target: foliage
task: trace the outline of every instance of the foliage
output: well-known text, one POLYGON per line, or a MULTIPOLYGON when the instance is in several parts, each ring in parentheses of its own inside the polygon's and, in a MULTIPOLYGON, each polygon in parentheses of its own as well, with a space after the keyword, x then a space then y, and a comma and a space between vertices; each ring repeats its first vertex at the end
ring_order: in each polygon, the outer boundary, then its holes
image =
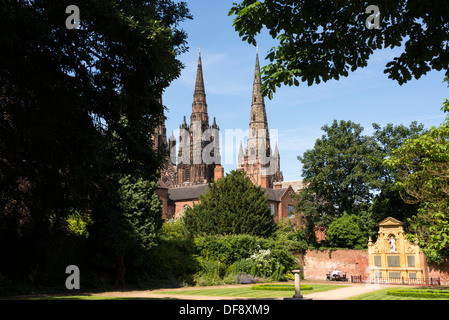
POLYGON ((373 169, 379 160, 375 143, 370 137, 362 135, 363 127, 350 121, 343 121, 337 122, 335 119, 331 126, 326 125, 321 128, 326 133, 321 138, 316 140, 314 148, 305 152, 302 157, 297 157, 303 165, 303 173, 304 181, 307 186, 300 198, 299 212, 306 214, 306 221, 310 216, 314 223, 320 225, 328 225, 334 218, 342 215, 345 211, 351 213, 368 209, 369 203, 372 198, 371 189, 377 186, 377 172, 373 169))
POLYGON ((407 139, 417 138, 425 132, 423 124, 419 124, 415 121, 408 126, 388 124, 383 128, 374 123, 373 127, 375 130, 373 137, 377 143, 380 154, 380 165, 378 169, 379 174, 378 179, 379 179, 380 191, 374 198, 370 210, 373 214, 373 219, 378 222, 388 217, 392 217, 405 222, 410 217, 416 213, 418 206, 404 202, 400 195, 399 190, 395 183, 401 178, 396 171, 383 164, 383 161, 391 157, 394 150, 402 146, 407 139))
POLYGON ((248 234, 258 236, 270 236, 274 229, 274 222, 268 204, 267 196, 260 186, 255 186, 243 172, 237 171, 232 171, 221 179, 210 184, 207 193, 200 196, 200 203, 194 204, 193 208, 188 208, 185 212, 183 218, 188 229, 195 235, 215 235, 248 234))
POLYGON ((433 289, 429 289, 417 288, 415 289, 399 289, 391 290, 387 292, 387 295, 398 296, 406 297, 425 298, 436 298, 449 299, 449 290, 433 289))
POLYGON ((93 222, 89 214, 84 215, 74 214, 67 219, 67 223, 70 230, 73 234, 87 238, 89 237, 89 233, 87 229, 89 225, 91 225, 93 222))
MULTIPOLYGON (((393 170, 384 164, 384 160, 391 157, 394 150, 405 143, 406 139, 416 137, 424 132, 423 125, 412 122, 409 126, 389 124, 382 128, 377 124, 373 124, 374 132, 373 136, 365 136, 361 126, 350 121, 338 121, 334 120, 333 124, 322 127, 326 134, 316 141, 314 148, 305 152, 302 157, 297 157, 303 163, 303 176, 307 186, 298 196, 297 210, 304 216, 306 223, 304 230, 305 236, 310 245, 317 245, 315 236, 316 228, 327 228, 345 212, 350 215, 356 215, 357 223, 364 238, 375 237, 376 223, 390 215, 400 220, 404 220, 416 213, 417 206, 404 203, 400 196, 399 189, 395 184, 401 177, 393 170)), ((345 243, 333 238, 334 245, 346 247, 351 244, 359 246, 351 241, 345 243)), ((354 233, 351 237, 355 238, 358 229, 348 231, 354 233)))
MULTIPOLYGON (((195 238, 195 248, 197 257, 201 261, 212 261, 215 266, 214 270, 218 270, 218 264, 219 262, 222 277, 230 274, 239 275, 250 275, 254 277, 270 278, 277 281, 285 278, 285 273, 291 270, 296 266, 297 262, 290 249, 289 245, 282 241, 278 241, 271 239, 260 238, 247 235, 232 235, 228 236, 213 236, 199 237, 195 238)), ((214 271, 209 274, 214 276, 214 271)))
POLYGON ((278 46, 270 49, 267 54, 270 64, 262 68, 263 92, 271 98, 277 87, 283 85, 299 85, 299 79, 309 85, 346 76, 351 72, 367 66, 368 60, 375 50, 403 46, 403 52, 386 64, 384 72, 392 79, 402 84, 414 78, 418 79, 431 70, 446 70, 446 76, 449 76, 449 57, 446 46, 449 38, 446 31, 448 27, 449 2, 430 2, 423 5, 414 0, 398 1, 381 1, 376 3, 380 11, 380 29, 367 29, 365 23, 369 15, 365 13, 368 3, 360 0, 352 1, 282 1, 278 0, 268 1, 242 0, 232 6, 228 15, 235 15, 233 26, 243 40, 255 46, 257 34, 266 29, 270 36, 278 41, 278 46))
MULTIPOLYGON (((449 254, 449 220, 448 216, 449 208, 449 121, 443 123, 438 127, 433 127, 427 132, 417 138, 407 140, 404 145, 397 149, 392 157, 386 161, 386 164, 396 171, 401 179, 395 184, 400 188, 402 198, 409 203, 420 204, 417 214, 408 220, 411 229, 416 235, 418 244, 423 250, 429 261, 442 262, 449 254)), ((447 100, 442 109, 445 113, 449 111, 449 103, 447 100)))
POLYGON ((329 246, 333 247, 342 248, 361 249, 366 247, 368 243, 368 238, 367 233, 362 231, 362 225, 358 215, 344 213, 343 216, 336 219, 331 223, 326 231, 326 242, 329 246))
MULTIPOLYGON (((84 215, 88 213, 98 228, 113 230, 112 224, 118 226, 127 219, 117 213, 118 206, 106 208, 106 204, 119 205, 110 199, 115 192, 108 191, 116 185, 111 176, 128 175, 148 181, 155 181, 162 155, 155 151, 149 138, 162 117, 165 108, 158 102, 162 91, 179 75, 183 66, 176 56, 186 51, 186 33, 179 28, 179 22, 191 18, 185 3, 167 0, 145 1, 124 1, 88 0, 78 4, 81 14, 80 30, 67 30, 65 24, 67 1, 1 1, 0 12, 5 18, 0 20, 0 29, 9 31, 0 34, 0 179, 0 244, 0 261, 15 261, 0 267, 3 276, 19 279, 33 278, 35 282, 52 277, 50 269, 60 267, 56 257, 62 252, 75 256, 78 252, 68 253, 67 243, 78 242, 84 246, 84 239, 71 237, 72 233, 67 226, 67 219, 74 212, 84 215), (106 213, 110 213, 109 219, 120 220, 107 222, 106 213)), ((149 245, 153 241, 142 234, 140 238, 149 245)), ((89 260, 90 251, 83 251, 82 257, 89 260)), ((127 225, 135 225, 136 216, 127 225)), ((109 237, 108 242, 116 241, 109 237)))
POLYGON ((158 184, 138 178, 138 180, 130 175, 116 178, 116 185, 110 189, 110 198, 103 202, 103 208, 97 212, 91 231, 92 236, 91 243, 95 245, 97 253, 109 262, 106 264, 117 264, 117 282, 124 285, 125 260, 131 265, 136 267, 142 264, 145 257, 148 256, 149 252, 157 246, 158 234, 163 222, 162 217, 162 204, 155 192, 158 184))

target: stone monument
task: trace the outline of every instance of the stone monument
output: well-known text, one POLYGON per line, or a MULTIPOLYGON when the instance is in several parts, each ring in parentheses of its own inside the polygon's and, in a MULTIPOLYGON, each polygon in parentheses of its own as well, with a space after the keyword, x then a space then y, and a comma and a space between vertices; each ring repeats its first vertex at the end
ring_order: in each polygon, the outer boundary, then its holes
POLYGON ((368 245, 369 259, 370 278, 376 282, 380 283, 385 282, 397 282, 422 279, 423 273, 421 266, 420 251, 419 247, 407 240, 403 227, 403 223, 391 217, 388 217, 379 223, 379 235, 377 240, 374 244, 370 237, 368 245))

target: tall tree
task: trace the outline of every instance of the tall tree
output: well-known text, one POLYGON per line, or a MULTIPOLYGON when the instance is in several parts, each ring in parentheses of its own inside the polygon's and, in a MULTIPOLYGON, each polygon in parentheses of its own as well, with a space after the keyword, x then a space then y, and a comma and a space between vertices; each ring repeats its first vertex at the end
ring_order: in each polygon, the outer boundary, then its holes
POLYGON ((266 1, 244 0, 233 4, 229 15, 235 14, 233 26, 243 40, 255 45, 257 35, 266 28, 271 36, 278 41, 279 45, 270 49, 267 56, 271 63, 262 69, 263 92, 270 97, 280 85, 299 85, 299 79, 309 85, 339 78, 367 65, 370 56, 377 49, 398 47, 404 44, 404 49, 402 53, 386 64, 384 72, 392 79, 402 84, 414 78, 418 79, 431 70, 444 70, 449 77, 449 49, 447 45, 449 22, 449 3, 445 1, 428 1, 414 0, 394 1, 382 0, 375 3, 379 10, 379 28, 367 29, 366 21, 373 12, 366 13, 367 6, 374 4, 364 0, 347 1, 311 0, 270 0, 266 1))
POLYGON ((373 196, 371 191, 378 187, 376 167, 379 161, 378 151, 372 138, 362 134, 363 127, 350 121, 340 121, 334 120, 333 124, 323 126, 322 130, 326 132, 321 138, 316 140, 314 148, 305 152, 302 156, 297 156, 303 165, 303 176, 306 186, 305 193, 300 197, 306 201, 303 205, 312 205, 314 209, 309 212, 320 217, 322 224, 328 224, 334 217, 341 216, 343 212, 352 213, 368 209, 369 203, 373 196))
POLYGON ((186 210, 183 217, 185 224, 190 231, 195 234, 217 234, 221 235, 234 234, 247 234, 266 237, 271 235, 274 230, 274 220, 268 205, 268 199, 263 189, 259 186, 255 186, 245 174, 240 171, 232 171, 224 177, 210 184, 207 193, 200 196, 200 203, 196 204, 191 208, 186 210))
MULTIPOLYGON (((155 179, 160 157, 153 149, 149 138, 165 109, 158 101, 162 92, 180 73, 182 65, 176 56, 186 50, 186 33, 178 27, 180 21, 191 17, 184 2, 176 3, 170 0, 142 1, 125 1, 89 0, 78 4, 81 20, 79 29, 67 29, 65 22, 69 15, 65 11, 72 2, 43 0, 33 1, 0 1, 0 27, 3 31, 0 36, 0 195, 0 260, 15 262, 21 253, 26 261, 25 274, 33 272, 43 251, 52 251, 52 245, 59 246, 49 235, 49 228, 62 221, 71 210, 84 211, 92 208, 107 183, 107 177, 115 173, 128 174, 150 180, 155 179)), ((16 272, 13 264, 10 271, 16 272)))
POLYGON ((380 189, 374 198, 372 206, 370 210, 373 214, 373 219, 378 222, 390 216, 402 221, 407 221, 407 219, 416 213, 417 205, 411 204, 404 202, 400 195, 399 189, 395 184, 400 178, 396 171, 384 165, 383 160, 389 159, 394 151, 403 145, 407 139, 416 138, 425 132, 424 125, 414 121, 409 126, 388 124, 383 128, 374 122, 373 126, 374 130, 373 136, 378 146, 380 153, 380 165, 377 170, 379 171, 379 181, 380 189))
MULTIPOLYGON (((395 184, 400 188, 402 197, 406 202, 420 204, 417 214, 409 219, 410 231, 414 232, 419 244, 429 261, 440 262, 449 257, 449 128, 449 115, 445 122, 438 127, 432 127, 429 131, 417 138, 406 140, 403 146, 394 151, 393 156, 385 162, 401 177, 395 184)), ((449 113, 449 100, 445 100, 442 110, 449 113)))
POLYGON ((92 235, 90 242, 95 248, 95 255, 102 258, 97 261, 107 261, 108 266, 117 265, 116 284, 125 285, 126 266, 138 267, 157 244, 159 230, 162 226, 162 205, 160 199, 155 193, 157 183, 128 175, 114 178, 107 193, 107 198, 97 212, 95 219, 90 231, 92 235))

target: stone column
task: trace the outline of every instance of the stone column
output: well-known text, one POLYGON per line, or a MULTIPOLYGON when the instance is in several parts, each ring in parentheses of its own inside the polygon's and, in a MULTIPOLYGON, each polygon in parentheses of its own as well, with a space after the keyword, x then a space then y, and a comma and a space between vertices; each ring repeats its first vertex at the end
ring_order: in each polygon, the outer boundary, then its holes
POLYGON ((301 295, 300 290, 300 270, 292 270, 293 274, 294 272, 295 289, 295 293, 292 298, 284 298, 284 300, 312 300, 312 298, 306 298, 301 295))

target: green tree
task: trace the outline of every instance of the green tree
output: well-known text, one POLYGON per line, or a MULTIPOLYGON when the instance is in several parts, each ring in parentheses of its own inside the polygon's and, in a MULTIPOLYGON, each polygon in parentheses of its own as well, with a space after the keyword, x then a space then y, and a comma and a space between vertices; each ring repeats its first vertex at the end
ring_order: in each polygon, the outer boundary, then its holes
POLYGON ((109 200, 103 202, 103 208, 97 214, 91 230, 92 235, 91 242, 96 248, 97 253, 110 265, 117 265, 116 283, 121 285, 125 284, 125 264, 135 267, 139 266, 157 244, 159 230, 162 226, 162 205, 156 193, 157 183, 137 178, 127 175, 116 180, 117 187, 111 187, 109 200))
POLYGON ((380 192, 375 195, 370 211, 373 213, 373 218, 378 222, 390 216, 402 221, 406 221, 410 217, 416 213, 417 205, 411 204, 404 202, 400 195, 399 190, 395 183, 400 178, 396 171, 384 165, 383 160, 390 158, 392 152, 402 146, 407 139, 415 138, 421 135, 425 132, 423 124, 419 124, 415 121, 408 126, 388 124, 382 128, 374 122, 373 127, 375 130, 373 137, 378 145, 380 153, 381 161, 378 168, 379 176, 380 192))
POLYGON ((92 212, 92 221, 98 221, 95 210, 106 197, 102 192, 109 188, 109 177, 114 174, 130 175, 148 180, 155 180, 161 157, 152 147, 150 137, 165 109, 158 101, 162 92, 179 75, 183 64, 176 57, 186 50, 186 33, 178 27, 179 22, 190 17, 185 3, 167 0, 145 1, 123 1, 91 0, 78 3, 81 19, 80 30, 68 30, 65 25, 67 1, 20 1, 0 1, 0 28, 5 31, 0 34, 0 245, 0 260, 17 262, 0 266, 0 272, 5 275, 16 274, 19 279, 23 279, 42 270, 42 257, 64 249, 61 242, 53 236, 52 229, 64 233, 67 216, 72 212, 92 212))
POLYGON ((314 148, 305 152, 302 157, 298 156, 303 166, 302 173, 306 187, 302 195, 300 200, 300 211, 313 216, 320 220, 318 224, 327 225, 336 217, 341 216, 343 212, 354 213, 368 209, 369 204, 373 196, 371 191, 378 187, 376 167, 379 160, 378 150, 372 138, 362 134, 363 127, 350 121, 335 121, 331 125, 322 126, 322 130, 326 132, 321 138, 316 140, 314 148))
MULTIPOLYGON (((394 151, 390 159, 386 160, 386 164, 396 171, 400 178, 395 184, 400 188, 402 197, 406 202, 420 204, 417 214, 408 220, 410 231, 415 233, 418 243, 430 261, 441 262, 449 256, 449 147, 449 115, 445 122, 438 127, 431 127, 429 131, 417 138, 405 141, 404 145, 394 151)), ((449 100, 445 100, 442 110, 449 113, 449 100)))
POLYGON ((272 38, 277 40, 279 46, 271 48, 267 54, 270 64, 262 68, 263 91, 271 98, 273 92, 282 85, 299 85, 299 79, 309 85, 339 78, 367 65, 369 58, 375 50, 404 46, 403 52, 386 64, 384 72, 392 79, 402 84, 414 78, 418 79, 431 70, 446 70, 446 76, 449 76, 447 47, 449 22, 446 18, 449 14, 449 2, 439 1, 423 3, 417 0, 393 1, 383 0, 375 2, 380 12, 380 29, 367 29, 365 23, 370 14, 364 13, 370 3, 362 0, 346 1, 309 0, 305 1, 291 0, 287 1, 275 0, 266 1, 244 0, 233 4, 229 15, 235 14, 233 26, 243 40, 255 45, 257 35, 266 28, 272 38))
POLYGON ((326 241, 329 246, 334 247, 342 248, 359 249, 366 248, 368 241, 368 236, 370 235, 363 231, 360 218, 357 215, 344 213, 343 216, 336 219, 331 223, 326 231, 326 241))
POLYGON ((188 229, 193 233, 197 235, 217 235, 246 234, 265 237, 270 236, 274 229, 274 220, 268 205, 268 199, 263 189, 259 186, 255 186, 243 172, 237 171, 232 171, 224 177, 210 184, 207 193, 200 196, 200 203, 196 204, 191 208, 186 210, 183 217, 185 223, 188 229))

